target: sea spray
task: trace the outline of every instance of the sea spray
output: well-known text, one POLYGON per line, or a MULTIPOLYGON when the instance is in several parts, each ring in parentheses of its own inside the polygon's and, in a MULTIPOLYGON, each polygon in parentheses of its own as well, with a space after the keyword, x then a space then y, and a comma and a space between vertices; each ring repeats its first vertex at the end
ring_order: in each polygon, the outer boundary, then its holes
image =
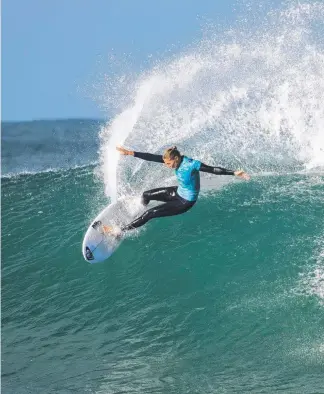
POLYGON ((283 10, 273 11, 260 20, 259 26, 249 27, 249 20, 242 21, 222 35, 213 34, 169 61, 164 61, 139 76, 130 90, 129 84, 119 91, 124 100, 126 89, 129 95, 129 103, 101 131, 101 169, 107 193, 113 200, 118 196, 132 192, 136 194, 147 188, 166 183, 170 173, 162 168, 154 167, 154 176, 148 174, 152 167, 147 167, 142 161, 120 160, 115 148, 117 144, 124 144, 130 148, 150 152, 160 152, 167 146, 176 144, 182 152, 211 164, 219 164, 235 168, 242 167, 251 172, 280 171, 320 168, 324 166, 324 60, 323 37, 318 34, 319 25, 324 22, 324 5, 318 2, 311 4, 303 3, 289 6, 283 10))

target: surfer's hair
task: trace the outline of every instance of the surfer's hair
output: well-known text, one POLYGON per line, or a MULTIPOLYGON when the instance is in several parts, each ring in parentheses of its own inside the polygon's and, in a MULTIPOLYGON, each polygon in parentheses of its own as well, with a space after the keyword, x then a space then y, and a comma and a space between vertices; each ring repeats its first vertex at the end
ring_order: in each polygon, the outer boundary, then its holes
POLYGON ((174 160, 178 158, 179 160, 181 157, 181 155, 179 151, 176 146, 174 146, 165 150, 163 155, 163 159, 170 160, 174 160))

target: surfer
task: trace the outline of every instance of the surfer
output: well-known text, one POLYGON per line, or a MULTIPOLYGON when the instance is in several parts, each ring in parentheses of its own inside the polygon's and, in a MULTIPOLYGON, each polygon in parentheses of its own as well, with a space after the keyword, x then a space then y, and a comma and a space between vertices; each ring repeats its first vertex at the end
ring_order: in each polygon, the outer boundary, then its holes
POLYGON ((144 206, 147 206, 151 200, 160 201, 164 203, 147 210, 144 213, 129 224, 119 229, 114 229, 113 227, 104 225, 103 228, 104 232, 112 235, 119 236, 123 232, 137 228, 142 226, 150 220, 154 218, 178 215, 184 213, 193 207, 197 200, 200 189, 200 176, 199 172, 204 172, 216 175, 234 175, 245 180, 249 180, 250 176, 242 170, 233 171, 220 167, 216 167, 210 166, 181 154, 176 146, 165 150, 163 156, 149 153, 144 153, 128 150, 122 147, 115 148, 123 155, 128 155, 148 161, 163 163, 169 168, 174 170, 179 184, 179 186, 163 187, 145 191, 142 196, 142 202, 144 206))

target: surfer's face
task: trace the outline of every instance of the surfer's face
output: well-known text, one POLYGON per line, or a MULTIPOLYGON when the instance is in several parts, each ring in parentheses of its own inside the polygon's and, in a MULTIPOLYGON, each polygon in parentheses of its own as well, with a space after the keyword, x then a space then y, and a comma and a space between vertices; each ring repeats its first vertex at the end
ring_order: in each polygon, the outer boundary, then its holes
POLYGON ((178 164, 178 159, 162 159, 164 160, 164 164, 169 168, 173 169, 177 168, 178 164))

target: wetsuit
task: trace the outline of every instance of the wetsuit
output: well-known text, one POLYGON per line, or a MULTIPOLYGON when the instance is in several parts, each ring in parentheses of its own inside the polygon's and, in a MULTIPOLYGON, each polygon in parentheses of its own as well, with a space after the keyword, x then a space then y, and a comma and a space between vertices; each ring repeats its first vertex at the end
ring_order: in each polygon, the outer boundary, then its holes
MULTIPOLYGON (((152 200, 160 201, 164 203, 146 211, 131 223, 123 227, 121 231, 125 231, 140 227, 153 218, 178 215, 187 211, 196 203, 200 189, 200 176, 199 171, 220 175, 234 175, 234 171, 219 167, 214 167, 206 165, 197 160, 192 159, 185 156, 181 156, 181 163, 175 171, 179 186, 165 187, 145 191, 142 196, 142 201, 145 206, 152 200)), ((153 162, 164 163, 162 155, 157 155, 148 153, 134 152, 134 157, 153 162)))

